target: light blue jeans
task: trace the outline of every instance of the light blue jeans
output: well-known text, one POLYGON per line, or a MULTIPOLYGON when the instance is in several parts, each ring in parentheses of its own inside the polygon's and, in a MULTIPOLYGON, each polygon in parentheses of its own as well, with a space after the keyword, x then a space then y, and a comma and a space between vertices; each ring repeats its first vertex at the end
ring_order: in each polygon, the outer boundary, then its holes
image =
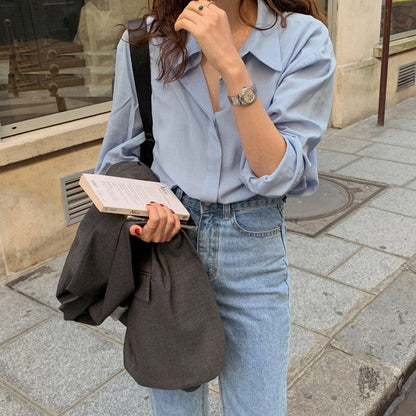
MULTIPOLYGON (((176 193, 190 212, 197 226, 197 230, 188 232, 207 270, 223 322, 226 338, 226 361, 219 377, 219 386, 224 416, 284 416, 286 412, 286 382, 290 321, 289 294, 289 274, 286 253, 286 229, 284 223, 282 198, 269 198, 257 196, 243 202, 228 204, 206 204, 185 195, 177 188, 176 193)), ((208 388, 207 382, 194 391, 149 389, 154 416, 205 416, 209 415, 208 388)))

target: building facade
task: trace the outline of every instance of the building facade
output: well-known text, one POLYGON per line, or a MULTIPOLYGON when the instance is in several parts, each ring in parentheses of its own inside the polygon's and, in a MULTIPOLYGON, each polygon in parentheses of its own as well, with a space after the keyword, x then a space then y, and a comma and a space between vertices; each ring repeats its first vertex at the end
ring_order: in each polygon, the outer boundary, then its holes
MULTIPOLYGON (((79 220, 88 208, 88 202, 80 191, 76 181, 82 172, 94 168, 111 107, 115 49, 122 28, 119 24, 142 14, 147 4, 145 0, 3 0, 0 4, 0 217, 0 282, 9 280, 20 271, 67 250, 74 236, 79 220)), ((331 125, 341 128, 377 112, 380 77, 383 15, 384 0, 318 0, 328 16, 329 29, 337 60, 335 86, 331 125)), ((387 108, 415 94, 416 38, 416 0, 393 0, 393 10, 387 96, 387 108)))

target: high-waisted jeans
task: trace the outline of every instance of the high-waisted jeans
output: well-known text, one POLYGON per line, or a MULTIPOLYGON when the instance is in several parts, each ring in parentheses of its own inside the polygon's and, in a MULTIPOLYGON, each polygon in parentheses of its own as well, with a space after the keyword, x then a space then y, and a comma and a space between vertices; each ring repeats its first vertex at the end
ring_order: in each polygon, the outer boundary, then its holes
MULTIPOLYGON (((286 380, 290 323, 289 290, 289 274, 286 253, 286 231, 283 214, 284 201, 281 197, 271 198, 256 196, 246 201, 229 204, 207 204, 183 194, 182 190, 176 189, 177 194, 189 211, 198 227, 195 231, 187 231, 205 266, 218 304, 226 336, 226 360, 219 377, 219 386, 224 416, 284 416, 286 412, 286 380)), ((209 414, 207 382, 194 391, 149 389, 154 416, 205 416, 209 414)))

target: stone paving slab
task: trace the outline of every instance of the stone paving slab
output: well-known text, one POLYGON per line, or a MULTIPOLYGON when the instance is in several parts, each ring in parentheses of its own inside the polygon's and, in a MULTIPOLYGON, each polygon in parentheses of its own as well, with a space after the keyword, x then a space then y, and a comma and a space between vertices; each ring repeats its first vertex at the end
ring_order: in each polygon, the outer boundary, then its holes
POLYGON ((381 143, 375 143, 358 152, 357 155, 369 156, 375 158, 386 160, 394 161, 402 163, 416 164, 416 149, 404 147, 397 145, 393 145, 381 143))
POLYGON ((380 416, 385 407, 397 392, 397 379, 389 369, 380 363, 360 359, 337 349, 328 348, 325 352, 306 372, 301 379, 288 390, 288 416, 380 416))
POLYGON ((85 400, 75 406, 70 410, 62 414, 66 416, 83 416, 87 415, 102 416, 114 415, 133 416, 152 416, 151 405, 147 388, 138 385, 128 373, 124 372, 112 380, 105 386, 85 400))
POLYGON ((33 301, 5 286, 0 286, 0 344, 53 315, 53 311, 48 308, 33 301))
POLYGON ((6 388, 0 385, 0 414, 4 416, 41 416, 45 415, 45 413, 33 407, 13 393, 6 388))
POLYGON ((402 188, 393 188, 388 190, 380 196, 370 202, 370 206, 386 210, 409 216, 416 218, 416 192, 414 191, 402 188))
POLYGON ((296 379, 303 370, 324 348, 328 343, 330 339, 321 335, 294 324, 291 325, 290 344, 288 366, 288 374, 287 379, 289 385, 296 379))
POLYGON ((364 244, 374 248, 381 249, 394 254, 410 257, 416 252, 416 233, 408 232, 411 230, 416 230, 416 219, 411 218, 377 209, 372 207, 363 207, 341 222, 328 231, 328 234, 337 236, 358 243, 364 244))
POLYGON ((416 190, 416 180, 414 180, 406 184, 406 187, 412 189, 416 190))
MULTIPOLYGON (((134 416, 152 416, 151 402, 148 389, 139 385, 125 372, 116 377, 105 386, 82 402, 76 405, 67 412, 62 413, 62 416, 107 416, 111 415, 134 416)), ((221 401, 218 394, 211 391, 209 393, 210 416, 220 416, 223 414, 221 401)))
POLYGON ((123 369, 122 346, 91 331, 76 323, 64 321, 60 318, 55 318, 26 333, 4 347, 0 351, 0 366, 2 370, 2 377, 41 405, 60 411, 64 410, 96 388, 116 373, 123 369))
MULTIPOLYGON (((37 269, 23 275, 14 281, 10 282, 10 286, 14 289, 39 301, 52 307, 57 310, 60 315, 62 313, 58 310, 60 303, 56 297, 56 290, 60 276, 67 254, 66 253, 49 261, 37 269)), ((126 327, 118 321, 116 321, 111 318, 107 318, 100 326, 94 327, 100 332, 109 335, 121 341, 125 340, 124 339, 126 327)))
POLYGON ((413 116, 391 118, 391 119, 387 120, 386 127, 388 127, 403 131, 416 131, 416 122, 414 114, 414 108, 413 110, 413 116))
MULTIPOLYGON (((390 128, 386 128, 382 130, 376 136, 371 139, 376 142, 388 144, 400 147, 416 148, 416 139, 415 135, 413 131, 406 131, 390 128)), ((402 119, 404 123, 408 119, 402 119)))
POLYGON ((30 296, 58 310, 60 304, 55 295, 58 282, 67 254, 66 253, 49 261, 33 271, 24 274, 14 281, 10 282, 10 286, 14 289, 20 292, 30 296))
POLYGON ((371 141, 357 140, 346 136, 336 135, 337 136, 332 135, 323 138, 319 143, 319 149, 323 149, 338 152, 349 153, 353 154, 373 144, 371 141))
POLYGON ((338 135, 346 137, 350 137, 357 140, 362 140, 366 141, 370 140, 378 134, 383 128, 377 126, 377 120, 374 116, 355 124, 342 129, 337 130, 333 135, 338 135))
POLYGON ((125 341, 124 340, 125 335, 126 331, 126 327, 119 321, 115 321, 110 317, 106 319, 105 319, 103 323, 95 328, 98 331, 102 333, 107 334, 115 338, 121 342, 125 341))
POLYGON ((360 249, 360 246, 331 237, 327 236, 321 236, 317 238, 312 238, 300 235, 292 232, 287 232, 287 238, 288 258, 290 266, 292 265, 320 274, 325 275, 360 249))
POLYGON ((347 326, 337 335, 336 339, 363 351, 385 362, 391 363, 404 371, 416 362, 416 274, 409 271, 403 271, 399 277, 347 326))
POLYGON ((361 157, 361 158, 342 168, 336 170, 336 173, 351 177, 358 178, 395 185, 403 185, 416 176, 416 166, 407 164, 384 160, 367 157, 361 157))
POLYGON ((383 283, 386 279, 401 267, 406 260, 380 251, 364 247, 347 260, 345 263, 329 274, 331 278, 360 289, 372 292, 378 292, 377 288, 383 283))
POLYGON ((414 118, 415 114, 416 102, 416 98, 412 97, 408 99, 399 103, 392 107, 386 110, 386 114, 388 121, 390 118, 403 117, 407 117, 415 119, 414 118))
POLYGON ((292 267, 291 270, 291 305, 292 321, 299 324, 304 327, 312 329, 325 335, 330 336, 342 323, 342 321, 354 313, 356 309, 361 307, 372 299, 372 296, 334 281, 305 272, 292 267))
POLYGON ((318 168, 320 172, 333 172, 350 163, 358 159, 359 157, 345 153, 341 153, 320 149, 319 146, 317 152, 318 168))

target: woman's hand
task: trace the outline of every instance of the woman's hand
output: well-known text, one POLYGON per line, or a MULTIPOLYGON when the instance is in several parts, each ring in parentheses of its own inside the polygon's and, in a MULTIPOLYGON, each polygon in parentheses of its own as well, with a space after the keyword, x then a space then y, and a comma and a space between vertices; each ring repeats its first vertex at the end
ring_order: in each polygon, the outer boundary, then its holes
POLYGON ((215 70, 222 74, 225 68, 229 67, 233 61, 240 59, 239 54, 234 45, 232 34, 228 18, 226 12, 215 5, 213 1, 201 0, 199 1, 191 1, 179 16, 174 26, 176 31, 183 29, 189 32, 194 36, 200 47, 203 53, 215 70))
POLYGON ((147 208, 149 212, 149 219, 146 225, 142 227, 138 225, 132 225, 129 230, 130 234, 139 238, 145 242, 150 242, 161 243, 170 241, 179 231, 181 228, 179 217, 171 210, 167 207, 153 202, 147 205, 147 208))

